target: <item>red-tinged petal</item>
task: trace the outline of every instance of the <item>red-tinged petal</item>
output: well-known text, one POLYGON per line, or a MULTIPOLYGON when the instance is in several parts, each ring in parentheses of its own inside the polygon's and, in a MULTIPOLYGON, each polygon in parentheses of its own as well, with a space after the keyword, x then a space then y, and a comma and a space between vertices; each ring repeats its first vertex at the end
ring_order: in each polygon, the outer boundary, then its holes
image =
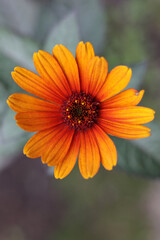
POLYGON ((72 142, 70 146, 69 150, 63 160, 55 166, 54 172, 55 178, 59 178, 62 179, 66 177, 72 170, 76 162, 78 155, 80 144, 80 136, 79 132, 75 132, 74 136, 73 137, 72 142))
POLYGON ((71 90, 76 92, 80 92, 80 84, 78 68, 76 61, 74 57, 70 51, 67 48, 60 44, 61 45, 56 45, 53 49, 53 56, 57 61, 58 63, 61 67, 67 79, 70 86, 71 90))
POLYGON ((76 50, 76 60, 78 65, 80 77, 81 91, 85 91, 86 89, 86 68, 90 59, 92 59, 95 55, 93 47, 91 43, 89 42, 85 43, 85 44, 82 42, 80 42, 77 47, 76 50))
POLYGON ((141 125, 126 124, 117 122, 109 121, 110 120, 99 119, 98 123, 101 128, 108 134, 118 137, 128 139, 133 139, 144 138, 150 136, 150 130, 148 127, 141 125))
POLYGON ((86 69, 86 93, 90 92, 89 93, 93 96, 96 96, 97 93, 100 89, 104 83, 106 79, 108 71, 108 64, 106 60, 102 57, 102 58, 97 57, 93 57, 89 62, 86 69))
POLYGON ((38 97, 42 98, 46 100, 60 104, 62 103, 62 99, 55 95, 55 92, 51 89, 51 85, 44 79, 43 79, 34 73, 26 69, 20 67, 16 67, 12 73, 12 76, 14 80, 21 88, 30 93, 33 94, 38 97))
POLYGON ((58 106, 54 104, 37 98, 26 94, 16 93, 11 95, 10 95, 7 101, 7 102, 11 109, 15 111, 15 112, 19 112, 36 111, 59 111, 59 106, 58 106))
POLYGON ((115 166, 117 163, 117 153, 116 148, 113 142, 98 125, 94 124, 96 125, 93 128, 93 130, 95 137, 96 138, 99 149, 100 152, 102 165, 103 165, 105 169, 110 170, 112 170, 113 166, 115 166))
POLYGON ((25 155, 31 158, 36 158, 41 156, 44 151, 46 151, 47 147, 48 147, 48 143, 51 142, 52 139, 55 138, 58 133, 61 132, 64 127, 63 123, 54 127, 41 131, 40 131, 33 135, 30 139, 26 144, 24 147, 23 152, 25 155))
POLYGON ((140 102, 144 94, 144 90, 141 90, 139 93, 137 90, 133 89, 128 89, 118 94, 113 97, 112 97, 101 103, 101 108, 116 108, 120 107, 135 106, 140 102))
POLYGON ((61 132, 60 132, 49 142, 45 152, 42 155, 42 162, 47 164, 49 166, 53 166, 59 163, 63 160, 67 153, 70 147, 75 130, 68 127, 64 127, 61 132))
POLYGON ((153 120, 154 118, 154 113, 155 113, 152 109, 144 107, 136 106, 130 106, 132 107, 118 108, 102 109, 100 112, 100 118, 116 122, 130 124, 144 124, 149 122, 153 120))
POLYGON ((50 85, 52 90, 62 99, 65 99, 65 96, 69 96, 67 95, 71 94, 71 90, 67 80, 60 65, 59 64, 53 56, 47 52, 41 50, 37 53, 34 53, 33 60, 34 60, 34 64, 38 73, 39 73, 42 78, 47 80, 47 81, 50 85))
POLYGON ((39 131, 55 126, 59 124, 63 121, 57 111, 53 111, 51 112, 20 112, 16 114, 15 118, 17 121, 17 125, 21 127, 23 129, 27 131, 34 132, 39 131))
POLYGON ((79 167, 81 174, 85 179, 92 178, 97 172, 100 166, 100 155, 96 140, 94 135, 90 129, 86 130, 88 131, 82 132, 81 133, 81 140, 79 156, 79 167))
POLYGON ((131 78, 132 72, 132 70, 126 66, 118 66, 113 69, 112 69, 108 75, 104 84, 100 90, 97 95, 97 98, 101 101, 103 101, 110 98, 111 97, 115 95, 124 89, 128 84, 131 78))

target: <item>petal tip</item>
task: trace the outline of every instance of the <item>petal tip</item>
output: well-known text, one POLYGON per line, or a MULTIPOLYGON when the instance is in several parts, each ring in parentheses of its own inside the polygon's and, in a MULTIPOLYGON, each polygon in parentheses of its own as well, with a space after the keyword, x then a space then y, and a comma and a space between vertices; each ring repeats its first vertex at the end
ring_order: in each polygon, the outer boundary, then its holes
POLYGON ((143 90, 137 91, 136 90, 135 95, 140 96, 142 96, 142 98, 145 92, 145 90, 141 89, 143 90))
POLYGON ((27 156, 27 151, 24 146, 23 150, 23 154, 27 156))
POLYGON ((131 78, 132 74, 132 69, 127 67, 127 73, 131 78))
POLYGON ((14 69, 15 70, 11 72, 11 74, 15 72, 19 69, 19 67, 15 67, 14 69))
POLYGON ((15 73, 19 73, 21 70, 22 69, 24 68, 17 66, 15 67, 13 72, 15 73))
POLYGON ((59 179, 60 180, 66 177, 64 176, 62 176, 54 172, 54 175, 55 179, 59 179))
POLYGON ((34 52, 33 57, 33 61, 35 61, 37 59, 38 53, 36 52, 34 52))
POLYGON ((7 98, 6 102, 8 105, 9 107, 10 105, 10 97, 8 97, 8 100, 7 98))
POLYGON ((13 80, 15 80, 17 73, 15 70, 11 72, 11 77, 12 75, 13 80))
POLYGON ((77 46, 77 47, 85 44, 84 43, 83 41, 82 41, 80 41, 77 46))

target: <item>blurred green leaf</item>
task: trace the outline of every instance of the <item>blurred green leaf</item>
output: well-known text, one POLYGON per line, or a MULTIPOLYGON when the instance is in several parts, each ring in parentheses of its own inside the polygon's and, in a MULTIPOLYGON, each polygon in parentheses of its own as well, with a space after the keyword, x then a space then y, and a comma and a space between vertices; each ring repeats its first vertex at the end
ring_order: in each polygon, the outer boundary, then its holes
POLYGON ((131 140, 127 140, 115 138, 114 139, 118 152, 118 166, 122 169, 130 173, 132 173, 146 176, 151 177, 160 177, 160 127, 157 123, 153 122, 154 123, 148 124, 151 129, 151 131, 152 135, 150 137, 143 139, 131 140))
POLYGON ((11 29, 15 30, 19 33, 28 36, 34 36, 36 27, 37 27, 38 18, 40 13, 40 6, 41 8, 39 1, 35 1, 29 0, 31 1, 25 0, 0 0, 0 22, 1 26, 8 27, 11 29))
POLYGON ((3 55, 17 64, 20 64, 18 65, 31 69, 29 70, 33 70, 33 61, 32 59, 33 53, 39 49, 39 47, 37 43, 27 38, 21 37, 3 28, 0 28, 0 56, 1 54, 3 55))
POLYGON ((147 62, 142 62, 140 63, 135 64, 137 65, 133 65, 131 66, 132 72, 132 77, 130 82, 127 87, 128 88, 133 88, 138 90, 142 84, 143 83, 145 74, 147 70, 147 64, 148 66, 147 62))
POLYGON ((19 37, 19 36, 3 28, 0 28, 0 58, 1 62, 0 69, 0 102, 1 100, 0 109, 0 167, 1 169, 8 165, 16 154, 21 149, 24 144, 26 140, 27 133, 20 129, 16 124, 14 117, 15 113, 10 110, 6 102, 6 100, 10 94, 14 91, 18 92, 19 87, 14 82, 11 77, 11 72, 15 66, 19 65, 28 68, 32 70, 34 69, 33 64, 32 55, 33 57, 33 52, 38 50, 38 44, 37 44, 29 39, 23 37, 19 37))
POLYGON ((35 31, 36 34, 35 35, 36 39, 41 42, 45 42, 46 37, 49 33, 50 35, 50 30, 54 28, 59 22, 73 10, 70 0, 67 1, 63 0, 56 0, 52 1, 47 1, 47 4, 46 1, 42 1, 41 8, 41 12, 39 16, 37 27, 35 31))
POLYGON ((7 92, 5 88, 1 82, 0 83, 0 125, 1 123, 1 119, 4 113, 6 105, 6 101, 5 100, 7 96, 7 92))
POLYGON ((81 39, 85 42, 89 41, 93 44, 95 51, 97 54, 101 52, 104 48, 104 44, 106 44, 107 22, 106 21, 106 11, 104 12, 103 8, 99 0, 76 0, 75 2, 77 14, 78 24, 79 22, 79 28, 81 39))
POLYGON ((7 99, 9 95, 9 93, 12 88, 6 89, 3 84, 3 82, 0 82, 0 133, 0 170, 1 170, 8 166, 12 161, 20 149, 22 153, 23 146, 27 140, 27 136, 31 135, 29 133, 24 131, 16 125, 16 121, 14 119, 15 113, 10 109, 9 108, 6 102, 7 99))
MULTIPOLYGON (((52 29, 69 14, 74 11, 76 16, 76 20, 78 23, 78 29, 80 36, 81 40, 85 41, 90 41, 94 46, 96 52, 99 53, 103 49, 106 38, 106 13, 103 8, 99 0, 67 0, 45 0, 39 1, 29 0, 7 0, 0 0, 0 22, 1 26, 8 27, 17 33, 36 39, 39 42, 45 42, 46 35, 50 34, 50 29, 52 29)), ((71 39, 71 35, 68 35, 67 39, 71 39)))
MULTIPOLYGON (((12 60, 7 57, 3 54, 0 53, 0 63, 1 61, 0 68, 0 83, 2 87, 2 88, 6 88, 4 89, 10 91, 14 90, 13 91, 18 89, 18 85, 15 83, 14 82, 12 78, 11 77, 11 70, 12 72, 14 68, 17 64, 12 60)), ((0 96, 3 98, 4 100, 4 94, 0 96)), ((7 94, 6 95, 7 97, 7 94)))
POLYGON ((16 125, 16 121, 14 121, 14 117, 15 113, 9 109, 5 108, 5 113, 1 119, 0 126, 0 170, 1 170, 7 166, 13 159, 13 158, 17 153, 20 149, 22 152, 23 146, 27 140, 27 136, 31 135, 21 129, 16 125))
POLYGON ((80 40, 79 38, 78 27, 76 18, 75 13, 70 13, 58 24, 52 29, 50 33, 46 39, 43 49, 51 53, 53 48, 56 44, 62 44, 65 46, 75 55, 76 46, 80 40))
MULTIPOLYGON (((92 43, 95 49, 96 53, 99 53, 103 49, 106 38, 106 28, 107 30, 105 15, 106 15, 100 3, 100 1, 96 0, 67 0, 69 1, 63 0, 54 0, 47 4, 42 7, 42 12, 39 19, 39 24, 37 34, 38 39, 45 42, 45 38, 48 33, 50 36, 50 29, 57 29, 58 35, 59 33, 57 24, 60 25, 63 21, 71 12, 75 15, 73 24, 77 25, 77 29, 76 29, 79 33, 80 40, 83 40, 84 42, 89 41, 92 43)), ((72 42, 72 36, 68 33, 72 30, 67 27, 68 32, 67 39, 61 39, 61 35, 57 36, 57 42, 60 38, 60 41, 67 40, 72 42)), ((58 44, 58 42, 55 43, 58 44)))

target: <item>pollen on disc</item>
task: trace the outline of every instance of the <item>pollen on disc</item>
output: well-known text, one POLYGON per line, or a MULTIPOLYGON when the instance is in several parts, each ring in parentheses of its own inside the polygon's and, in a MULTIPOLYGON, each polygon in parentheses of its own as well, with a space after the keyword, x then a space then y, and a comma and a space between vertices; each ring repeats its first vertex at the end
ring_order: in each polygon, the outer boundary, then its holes
POLYGON ((85 129, 90 127, 96 122, 98 115, 99 111, 99 107, 100 103, 94 98, 88 94, 82 92, 80 93, 73 93, 64 103, 61 108, 63 117, 65 123, 70 126, 75 128, 76 129, 85 129))

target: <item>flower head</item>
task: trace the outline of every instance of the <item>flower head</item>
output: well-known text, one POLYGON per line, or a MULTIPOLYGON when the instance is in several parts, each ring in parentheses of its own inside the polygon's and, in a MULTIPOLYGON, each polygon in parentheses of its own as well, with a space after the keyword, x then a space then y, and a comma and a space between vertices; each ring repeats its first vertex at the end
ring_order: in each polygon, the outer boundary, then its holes
POLYGON ((11 109, 17 112, 15 119, 20 127, 27 131, 36 132, 26 144, 24 148, 24 154, 31 158, 41 157, 43 163, 45 163, 49 166, 55 166, 54 174, 56 178, 64 178, 70 173, 74 166, 78 157, 79 168, 82 175, 86 179, 94 176, 97 172, 101 162, 105 169, 110 170, 117 164, 117 154, 115 145, 107 134, 128 139, 142 138, 150 136, 150 129, 142 124, 152 121, 154 117, 154 111, 148 108, 137 106, 143 97, 144 89, 139 92, 134 89, 129 89, 122 91, 130 81, 132 73, 131 69, 126 66, 117 66, 108 73, 108 63, 104 58, 95 56, 94 50, 91 44, 80 42, 77 47, 76 52, 76 59, 67 48, 62 45, 56 45, 53 49, 53 55, 41 50, 33 56, 35 67, 39 75, 20 67, 16 67, 12 73, 12 77, 19 86, 36 97, 29 95, 17 93, 10 96, 7 101, 11 109))

